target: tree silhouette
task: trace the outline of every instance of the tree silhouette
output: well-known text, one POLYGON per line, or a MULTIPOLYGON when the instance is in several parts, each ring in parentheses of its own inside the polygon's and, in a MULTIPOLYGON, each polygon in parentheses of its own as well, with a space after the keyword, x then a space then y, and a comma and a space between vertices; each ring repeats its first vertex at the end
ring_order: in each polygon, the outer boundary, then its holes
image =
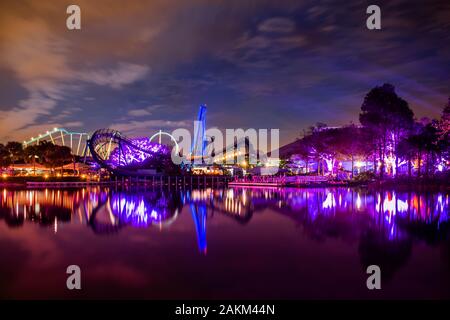
POLYGON ((414 115, 407 102, 401 98, 396 94, 394 86, 390 84, 384 84, 374 88, 367 94, 361 107, 361 112, 359 117, 361 124, 370 130, 375 133, 379 160, 381 161, 380 176, 382 178, 385 171, 387 156, 395 156, 395 172, 398 173, 398 164, 397 149, 400 142, 405 135, 407 135, 414 122, 413 119, 414 115))
POLYGON ((9 150, 2 144, 0 144, 0 168, 4 168, 9 166, 11 163, 11 159, 9 150))
POLYGON ((11 141, 7 143, 6 148, 9 152, 11 160, 13 167, 14 167, 15 162, 21 159, 23 159, 24 154, 23 151, 23 146, 21 143, 13 141, 11 141))

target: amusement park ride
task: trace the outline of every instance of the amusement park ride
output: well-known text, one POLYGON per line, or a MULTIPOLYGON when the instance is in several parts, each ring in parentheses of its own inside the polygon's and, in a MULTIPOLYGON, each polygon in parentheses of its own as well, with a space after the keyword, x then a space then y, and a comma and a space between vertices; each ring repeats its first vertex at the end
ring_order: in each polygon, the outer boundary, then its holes
POLYGON ((89 136, 87 133, 73 132, 67 130, 63 128, 54 128, 51 130, 46 132, 35 137, 31 137, 30 140, 23 142, 23 146, 26 147, 31 145, 38 144, 43 141, 48 141, 54 144, 59 144, 70 147, 74 155, 81 156, 85 154, 87 142, 89 140, 89 136))
MULTIPOLYGON (((86 147, 97 164, 111 172, 120 175, 151 175, 157 173, 149 169, 138 169, 139 165, 148 162, 157 157, 170 157, 171 152, 179 153, 180 151, 177 141, 171 134, 160 130, 149 138, 128 138, 118 131, 109 129, 101 129, 94 132, 88 141, 86 147), (162 136, 168 137, 172 146, 162 144, 162 136), (158 138, 158 142, 153 142, 154 138, 158 138)), ((196 130, 194 137, 194 141, 191 152, 192 156, 195 155, 204 156, 207 143, 205 137, 206 105, 200 105, 198 120, 202 123, 200 130, 196 130)))
MULTIPOLYGON (((157 173, 149 169, 139 169, 139 165, 146 163, 158 157, 170 157, 171 152, 179 153, 180 149, 176 140, 171 134, 160 130, 150 137, 131 138, 127 137, 117 130, 109 129, 100 129, 91 134, 85 133, 72 132, 62 128, 54 128, 54 129, 31 139, 23 142, 24 147, 37 144, 43 141, 47 141, 52 143, 70 147, 73 154, 84 158, 84 162, 90 157, 101 167, 117 175, 151 175, 157 173), (170 141, 166 144, 161 143, 163 138, 170 141)), ((200 163, 200 165, 183 165, 195 173, 219 173, 220 170, 211 170, 206 166, 202 164, 204 158, 208 156, 206 150, 211 140, 205 135, 206 121, 206 105, 200 105, 197 120, 199 125, 194 128, 194 136, 190 153, 186 156, 191 159, 190 163, 200 163), (201 161, 192 161, 196 159, 201 159, 201 161)))

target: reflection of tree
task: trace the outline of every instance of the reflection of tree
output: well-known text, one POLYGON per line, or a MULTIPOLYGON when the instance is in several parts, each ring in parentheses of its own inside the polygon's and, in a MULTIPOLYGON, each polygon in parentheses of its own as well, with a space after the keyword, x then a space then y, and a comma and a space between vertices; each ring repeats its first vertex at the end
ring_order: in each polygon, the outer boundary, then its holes
POLYGON ((449 241, 450 231, 450 224, 448 221, 442 222, 435 221, 431 223, 427 223, 419 221, 407 221, 403 219, 399 218, 397 221, 398 225, 402 227, 410 236, 419 240, 423 240, 429 245, 435 246, 449 241))
POLYGON ((443 215, 447 208, 436 209, 439 202, 437 196, 421 195, 416 195, 418 212, 414 215, 411 194, 407 194, 407 201, 400 201, 400 198, 392 193, 367 193, 359 191, 340 189, 331 190, 321 189, 312 191, 290 191, 278 190, 270 192, 249 190, 249 197, 255 205, 256 211, 269 207, 273 210, 293 220, 302 227, 302 232, 314 240, 321 242, 327 239, 340 239, 350 243, 354 242, 358 243, 361 262, 364 268, 371 264, 379 265, 383 271, 384 279, 388 281, 392 278, 395 272, 407 262, 411 254, 412 244, 415 239, 423 240, 430 244, 443 246, 444 253, 450 261, 450 255, 447 251, 449 246, 450 224, 443 215), (408 206, 406 211, 404 205, 408 206), (424 201, 419 200, 423 197, 424 201))
POLYGON ((10 208, 6 207, 0 207, 0 219, 4 219, 6 224, 10 227, 18 227, 22 226, 24 222, 24 218, 23 215, 18 215, 12 214, 12 210, 10 208))
MULTIPOLYGON (((55 206, 42 206, 39 213, 32 212, 31 209, 27 216, 27 221, 32 221, 41 225, 46 226, 52 225, 56 219, 61 222, 69 222, 71 219, 71 210, 66 208, 55 206)), ((10 208, 6 206, 0 206, 0 219, 4 219, 6 224, 10 227, 18 227, 23 225, 25 221, 25 216, 23 212, 15 212, 13 208, 10 208)))
POLYGON ((360 260, 364 270, 370 265, 378 265, 381 269, 383 281, 390 281, 397 270, 406 264, 411 255, 412 243, 411 239, 401 240, 390 240, 385 237, 384 233, 380 233, 375 230, 369 230, 361 235, 358 251, 360 255, 360 260))
POLYGON ((41 211, 40 217, 36 217, 40 224, 45 225, 52 225, 54 222, 56 217, 59 222, 70 222, 72 213, 70 209, 58 207, 56 206, 45 206, 41 211))

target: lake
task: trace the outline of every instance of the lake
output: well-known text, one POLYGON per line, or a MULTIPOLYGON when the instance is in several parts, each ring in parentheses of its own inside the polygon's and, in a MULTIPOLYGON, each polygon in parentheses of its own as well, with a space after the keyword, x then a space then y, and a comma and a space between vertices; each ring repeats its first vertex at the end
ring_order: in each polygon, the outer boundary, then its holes
POLYGON ((92 187, 84 189, 68 190, 43 189, 35 190, 0 189, 0 299, 28 299, 71 298, 82 299, 105 298, 184 299, 404 299, 410 298, 437 299, 450 298, 450 223, 448 193, 378 192, 362 189, 340 188, 304 189, 274 188, 180 189, 92 187), (381 268, 381 290, 368 290, 366 268, 373 263, 381 268), (68 265, 78 265, 81 270, 81 290, 68 290, 66 285, 68 265))

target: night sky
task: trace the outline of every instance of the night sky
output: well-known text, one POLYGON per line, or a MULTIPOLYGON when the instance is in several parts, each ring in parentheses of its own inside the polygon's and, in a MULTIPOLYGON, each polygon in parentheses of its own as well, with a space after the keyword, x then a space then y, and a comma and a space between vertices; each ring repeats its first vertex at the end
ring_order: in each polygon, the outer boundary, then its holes
POLYGON ((167 1, 24 1, 2 0, 0 7, 0 142, 29 139, 54 127, 64 127, 75 131, 90 132, 105 126, 121 130, 130 135, 151 135, 159 129, 172 130, 179 127, 191 128, 200 103, 208 105, 207 126, 223 128, 281 128, 281 144, 293 141, 307 127, 319 121, 334 126, 358 121, 358 116, 364 95, 374 86, 389 82, 395 85, 399 94, 409 102, 417 117, 438 117, 450 94, 450 1, 305 1, 301 0, 215 1, 167 1), (66 9, 69 4, 78 4, 81 8, 82 30, 70 32, 66 27, 66 9), (371 31, 366 28, 366 9, 369 4, 378 4, 382 11, 382 30, 371 31))

